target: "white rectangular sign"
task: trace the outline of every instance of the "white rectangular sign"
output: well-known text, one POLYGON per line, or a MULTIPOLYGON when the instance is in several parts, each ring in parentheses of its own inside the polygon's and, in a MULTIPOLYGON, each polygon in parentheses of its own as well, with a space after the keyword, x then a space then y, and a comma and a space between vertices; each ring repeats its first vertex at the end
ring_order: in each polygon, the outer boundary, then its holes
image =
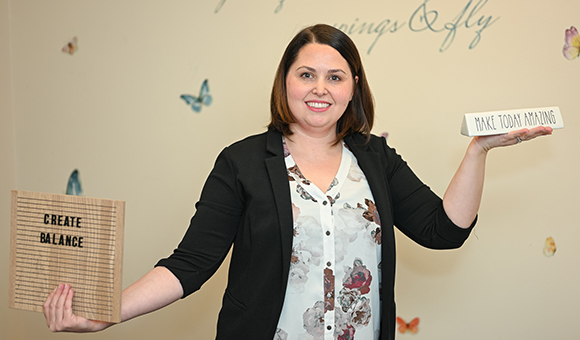
POLYGON ((554 129, 559 129, 564 127, 564 125, 559 107, 545 107, 541 108, 519 109, 465 114, 463 120, 461 128, 461 134, 472 137, 475 136, 482 136, 508 133, 508 132, 525 128, 531 128, 539 126, 548 126, 554 129))

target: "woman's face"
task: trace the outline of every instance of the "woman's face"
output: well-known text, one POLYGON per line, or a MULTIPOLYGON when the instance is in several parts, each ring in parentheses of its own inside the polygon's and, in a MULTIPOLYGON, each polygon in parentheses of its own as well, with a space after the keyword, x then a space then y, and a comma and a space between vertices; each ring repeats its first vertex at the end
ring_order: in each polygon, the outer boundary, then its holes
POLYGON ((286 78, 286 85, 288 104, 296 123, 292 123, 290 127, 294 133, 299 131, 313 135, 323 135, 336 132, 336 125, 352 98, 355 83, 358 79, 353 79, 350 68, 346 60, 332 47, 324 44, 310 43, 301 48, 295 61, 289 68, 286 78))

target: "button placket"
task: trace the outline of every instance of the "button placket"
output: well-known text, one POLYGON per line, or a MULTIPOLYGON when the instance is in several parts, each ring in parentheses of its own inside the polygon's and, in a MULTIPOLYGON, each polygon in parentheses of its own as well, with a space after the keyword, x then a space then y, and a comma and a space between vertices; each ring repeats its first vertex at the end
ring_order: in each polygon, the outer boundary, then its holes
MULTIPOLYGON (((333 208, 327 199, 326 199, 321 202, 320 209, 320 217, 323 234, 323 260, 326 267, 332 271, 332 275, 335 275, 334 261, 335 259, 335 249, 334 226, 334 217, 332 213, 333 208)), ((329 310, 325 312, 324 319, 325 334, 324 339, 326 340, 330 340, 334 339, 334 331, 333 331, 335 319, 335 314, 334 310, 329 310)), ((322 298, 330 299, 334 299, 334 294, 329 292, 322 298)), ((336 286, 331 288, 333 292, 336 288, 336 286)), ((332 303, 334 306, 334 301, 332 303)))

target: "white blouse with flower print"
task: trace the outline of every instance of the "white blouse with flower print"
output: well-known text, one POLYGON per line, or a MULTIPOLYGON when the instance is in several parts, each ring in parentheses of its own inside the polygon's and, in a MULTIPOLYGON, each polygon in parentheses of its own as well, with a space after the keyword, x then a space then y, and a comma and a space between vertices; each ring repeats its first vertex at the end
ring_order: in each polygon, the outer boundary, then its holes
POLYGON ((291 192, 294 223, 294 238, 288 284, 283 308, 274 340, 335 340, 378 339, 380 330, 380 298, 381 224, 368 183, 353 154, 343 142, 341 163, 335 179, 325 193, 304 178, 284 143, 284 153, 291 192))

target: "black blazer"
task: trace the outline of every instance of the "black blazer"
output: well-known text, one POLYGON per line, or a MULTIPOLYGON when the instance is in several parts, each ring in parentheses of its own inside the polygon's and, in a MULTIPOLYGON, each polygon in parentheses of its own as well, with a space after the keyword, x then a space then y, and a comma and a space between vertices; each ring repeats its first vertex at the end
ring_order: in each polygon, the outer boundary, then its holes
MULTIPOLYGON (((184 297, 199 289, 217 270, 233 243, 233 249, 226 288, 217 326, 217 339, 233 339, 242 340, 273 339, 285 296, 292 252, 293 226, 290 192, 283 152, 281 133, 270 130, 262 134, 251 136, 224 149, 220 154, 204 186, 200 199, 196 205, 197 210, 183 239, 171 256, 158 262, 157 266, 165 266, 179 279, 183 287, 184 297)), ((394 339, 396 314, 394 301, 395 255, 394 225, 414 241, 426 247, 437 249, 457 248, 465 241, 475 223, 468 229, 462 229, 453 224, 444 212, 441 199, 419 180, 396 152, 387 145, 384 138, 373 136, 365 145, 365 137, 357 134, 344 139, 356 158, 369 183, 382 222, 382 314, 381 333, 382 339, 394 339)))

